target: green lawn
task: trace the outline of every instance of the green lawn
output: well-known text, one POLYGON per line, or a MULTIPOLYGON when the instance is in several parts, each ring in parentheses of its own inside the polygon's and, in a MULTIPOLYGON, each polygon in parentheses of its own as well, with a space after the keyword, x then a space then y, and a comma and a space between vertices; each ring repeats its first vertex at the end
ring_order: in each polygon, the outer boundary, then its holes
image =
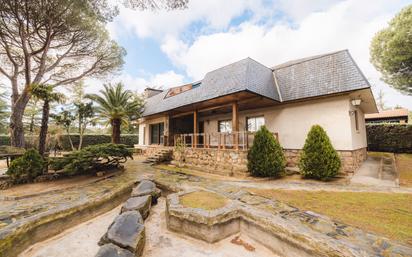
POLYGON ((399 176, 400 181, 400 185, 403 186, 412 187, 412 154, 396 154, 396 157, 397 167, 400 177, 399 176))
POLYGON ((249 191, 258 195, 279 200, 301 209, 314 211, 323 214, 347 224, 393 239, 401 241, 405 243, 412 244, 412 194, 378 193, 348 192, 331 192, 319 191, 315 192, 305 191, 249 189, 249 191))
POLYGON ((181 204, 186 207, 197 208, 203 209, 206 210, 213 210, 221 208, 225 206, 227 202, 227 200, 223 197, 217 194, 212 192, 202 191, 198 191, 190 193, 184 195, 180 197, 181 204))

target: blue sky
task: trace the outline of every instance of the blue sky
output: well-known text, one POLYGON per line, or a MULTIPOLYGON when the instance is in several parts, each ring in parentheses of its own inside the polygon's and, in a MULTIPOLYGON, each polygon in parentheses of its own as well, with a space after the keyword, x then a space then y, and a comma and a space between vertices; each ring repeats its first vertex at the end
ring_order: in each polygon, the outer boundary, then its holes
MULTIPOLYGON (((118 17, 107 27, 113 39, 126 49, 127 54, 123 71, 117 77, 109 79, 124 82, 128 88, 141 92, 147 86, 152 86, 165 88, 201 79, 206 72, 246 57, 251 57, 268 66, 272 66, 288 60, 344 49, 348 49, 372 85, 375 95, 381 90, 385 93, 385 101, 388 106, 400 105, 412 109, 412 98, 398 93, 380 80, 380 75, 369 62, 369 43, 375 33, 386 26, 388 21, 401 9, 412 2, 404 0, 374 0, 373 5, 367 0, 313 0, 309 1, 289 0, 207 0, 190 0, 188 9, 179 11, 138 11, 122 8, 118 17)), ((89 81, 91 91, 98 90, 104 81, 89 81)))

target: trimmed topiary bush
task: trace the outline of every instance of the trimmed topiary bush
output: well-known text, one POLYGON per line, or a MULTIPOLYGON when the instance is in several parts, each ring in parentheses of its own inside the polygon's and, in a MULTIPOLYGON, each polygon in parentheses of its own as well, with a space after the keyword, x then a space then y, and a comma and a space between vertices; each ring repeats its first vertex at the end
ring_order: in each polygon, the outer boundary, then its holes
POLYGON ((22 156, 12 161, 10 166, 6 173, 11 178, 14 183, 20 183, 31 182, 38 176, 42 175, 45 167, 45 163, 38 151, 34 149, 30 149, 25 152, 22 156))
POLYGON ((279 143, 265 126, 262 126, 256 133, 254 139, 253 144, 248 153, 247 160, 248 158, 248 169, 250 173, 254 176, 265 177, 274 177, 282 175, 285 169, 286 161, 283 151, 279 143))
POLYGON ((57 170, 66 175, 74 175, 97 171, 105 170, 113 168, 119 168, 122 163, 126 162, 127 158, 132 158, 133 150, 128 149, 126 145, 109 143, 107 144, 100 144, 86 147, 78 151, 74 151, 60 158, 50 158, 50 167, 55 170, 57 170))
POLYGON ((307 136, 303 150, 300 156, 299 165, 300 170, 302 175, 307 178, 313 178, 323 180, 334 177, 338 172, 340 168, 341 162, 338 154, 335 149, 334 149, 326 132, 322 127, 318 125, 313 125, 307 136))

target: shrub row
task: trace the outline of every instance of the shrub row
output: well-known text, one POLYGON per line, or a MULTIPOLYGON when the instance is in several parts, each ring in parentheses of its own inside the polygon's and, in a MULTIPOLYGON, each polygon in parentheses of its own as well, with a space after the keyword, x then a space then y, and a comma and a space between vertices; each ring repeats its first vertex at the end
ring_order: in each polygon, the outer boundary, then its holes
POLYGON ((366 126, 368 146, 368 150, 373 151, 391 152, 404 153, 412 153, 412 124, 372 124, 366 126))
MULTIPOLYGON (((306 178, 311 178, 325 180, 332 178, 336 176, 341 166, 341 162, 338 154, 333 147, 329 138, 325 130, 320 125, 314 125, 308 133, 303 150, 300 157, 299 166, 302 176, 306 178)), ((278 142, 264 125, 256 132, 253 144, 248 153, 248 169, 252 175, 262 177, 275 177, 284 175, 286 160, 282 148, 278 142)))
MULTIPOLYGON (((92 145, 107 143, 111 143, 111 136, 106 134, 101 135, 97 134, 86 134, 83 138, 83 147, 86 147, 92 145)), ((138 144, 138 136, 134 134, 122 134, 121 137, 121 144, 125 144, 129 147, 133 147, 134 144, 138 144)), ((59 137, 60 145, 62 148, 62 150, 71 150, 69 139, 67 135, 63 135, 59 137)), ((27 148, 36 147, 37 137, 31 136, 26 136, 26 144, 27 148)), ((0 135, 0 145, 10 145, 10 137, 7 135, 0 135)), ((80 138, 78 134, 74 134, 70 136, 72 140, 75 147, 77 147, 79 143, 79 138, 80 138)), ((50 148, 54 148, 54 139, 53 142, 49 142, 50 148)))

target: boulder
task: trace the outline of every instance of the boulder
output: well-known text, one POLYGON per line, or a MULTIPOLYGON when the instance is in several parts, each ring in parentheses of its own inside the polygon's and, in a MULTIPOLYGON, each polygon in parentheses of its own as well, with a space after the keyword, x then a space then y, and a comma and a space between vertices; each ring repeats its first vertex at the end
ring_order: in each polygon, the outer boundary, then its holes
POLYGON ((128 211, 138 211, 145 220, 148 217, 149 213, 151 207, 152 197, 151 195, 144 195, 146 196, 133 197, 129 198, 123 205, 121 211, 121 213, 128 211))
POLYGON ((135 256, 141 256, 144 247, 145 241, 145 228, 143 223, 143 219, 140 213, 136 211, 128 211, 122 213, 115 218, 114 222, 110 226, 107 233, 103 236, 99 242, 99 245, 111 243, 116 245, 129 251, 135 254, 135 256))
POLYGON ((161 190, 159 190, 153 182, 149 180, 142 180, 133 190, 131 194, 132 197, 137 197, 141 196, 150 195, 152 196, 152 203, 155 204, 157 203, 157 199, 159 198, 161 194, 161 190))
POLYGON ((109 243, 110 244, 106 244, 101 247, 95 257, 134 257, 135 255, 131 252, 127 250, 121 248, 113 244, 109 243))

